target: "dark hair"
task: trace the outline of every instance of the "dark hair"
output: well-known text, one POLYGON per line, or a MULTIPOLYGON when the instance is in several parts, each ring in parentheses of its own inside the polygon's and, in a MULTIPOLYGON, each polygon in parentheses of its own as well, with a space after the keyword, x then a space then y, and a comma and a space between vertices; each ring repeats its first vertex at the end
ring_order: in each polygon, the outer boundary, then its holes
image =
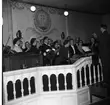
POLYGON ((69 43, 69 40, 65 40, 63 43, 63 45, 65 45, 69 43))
POLYGON ((30 42, 31 45, 33 45, 33 44, 36 39, 37 38, 32 38, 30 42))
POLYGON ((49 38, 46 36, 43 38, 43 42, 47 39, 49 38))
POLYGON ((102 28, 107 29, 107 25, 105 24, 101 24, 101 26, 102 28))
POLYGON ((70 40, 72 39, 71 36, 66 36, 68 37, 65 39, 70 40))
POLYGON ((14 46, 16 44, 18 40, 21 40, 19 38, 15 38, 13 41, 14 46))

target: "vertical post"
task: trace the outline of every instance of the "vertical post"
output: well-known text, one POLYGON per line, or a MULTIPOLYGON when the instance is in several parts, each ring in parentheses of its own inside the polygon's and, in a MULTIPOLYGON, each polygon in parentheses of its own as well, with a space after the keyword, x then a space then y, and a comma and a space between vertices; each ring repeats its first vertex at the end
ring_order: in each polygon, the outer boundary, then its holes
POLYGON ((4 83, 3 88, 3 96, 4 94, 3 99, 4 103, 7 103, 8 99, 7 86, 7 82, 5 78, 3 80, 3 85, 4 83))
POLYGON ((90 86, 92 84, 91 79, 91 64, 89 64, 89 76, 90 86))
POLYGON ((21 79, 21 94, 22 98, 24 95, 23 92, 24 94, 23 85, 23 79, 21 79))
POLYGON ((28 84, 29 88, 28 86, 29 94, 30 95, 31 94, 31 90, 30 83, 30 76, 28 76, 28 84))
POLYGON ((66 79, 66 72, 64 75, 64 80, 65 90, 67 90, 67 86, 66 79))
POLYGON ((49 91, 51 91, 51 87, 50 80, 50 73, 48 76, 48 81, 49 85, 48 83, 49 91))
POLYGON ((80 76, 80 88, 82 88, 82 80, 81 69, 79 70, 80 76))
POLYGON ((102 82, 103 80, 103 71, 101 59, 99 59, 99 63, 101 67, 101 72, 102 82))
POLYGON ((59 85, 58 78, 58 74, 56 74, 56 79, 57 85, 56 83, 57 87, 57 91, 59 91, 59 85))
POLYGON ((96 83, 96 70, 94 64, 93 66, 93 70, 94 74, 93 78, 94 76, 94 83, 96 83))
POLYGON ((97 65, 98 77, 98 82, 100 82, 100 74, 99 69, 99 65, 97 65))
POLYGON ((13 82, 13 91, 14 99, 16 99, 16 95, 15 84, 15 79, 13 82))
POLYGON ((85 83, 85 87, 87 85, 87 81, 86 74, 86 64, 84 67, 84 71, 85 83))
POLYGON ((77 82, 78 84, 77 77, 77 68, 73 68, 72 66, 72 85, 74 90, 77 90, 77 82))

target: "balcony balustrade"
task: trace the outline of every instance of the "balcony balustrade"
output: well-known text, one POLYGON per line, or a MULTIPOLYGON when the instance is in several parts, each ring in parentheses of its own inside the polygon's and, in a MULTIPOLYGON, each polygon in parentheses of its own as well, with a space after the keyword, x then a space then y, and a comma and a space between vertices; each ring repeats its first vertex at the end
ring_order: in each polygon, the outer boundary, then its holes
MULTIPOLYGON (((56 97, 58 99, 56 104, 54 103, 56 105, 61 105, 61 103, 62 102, 58 101, 65 94, 73 95, 75 95, 70 97, 72 98, 67 98, 68 102, 70 102, 70 105, 72 105, 74 102, 74 105, 84 105, 84 100, 86 100, 85 105, 89 103, 90 100, 89 97, 88 85, 91 85, 97 82, 99 82, 103 81, 103 76, 101 62, 99 59, 99 64, 96 66, 92 65, 92 62, 91 57, 83 57, 78 60, 73 64, 69 65, 51 66, 39 67, 35 67, 22 70, 20 70, 5 72, 3 74, 3 91, 4 105, 22 105, 31 99, 37 98, 41 101, 32 105, 44 105, 44 103, 48 101, 46 101, 42 102, 42 96, 44 97, 48 97, 48 98, 52 96, 56 97), (81 92, 82 91, 86 89, 87 89, 87 92, 85 92, 87 99, 83 97, 83 96, 81 92), (74 97, 76 98, 74 99, 76 100, 72 101, 74 97), (21 104, 16 104, 19 103, 21 104)), ((66 105, 69 103, 65 103, 65 100, 62 105, 66 105)), ((27 104, 29 105, 33 104, 31 103, 32 104, 27 104)), ((51 100, 50 98, 49 102, 51 100)), ((51 102, 48 103, 51 104, 51 102)))

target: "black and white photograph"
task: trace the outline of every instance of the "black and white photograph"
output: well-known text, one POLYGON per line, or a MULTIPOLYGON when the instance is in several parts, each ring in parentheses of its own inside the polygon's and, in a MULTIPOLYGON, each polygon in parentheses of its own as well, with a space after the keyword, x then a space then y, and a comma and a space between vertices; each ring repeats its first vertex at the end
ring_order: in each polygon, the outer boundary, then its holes
POLYGON ((2 83, 1 90, 2 99, 1 105, 110 105, 110 0, 1 0, 2 2, 2 15, 0 19, 1 21, 1 34, 2 38, 1 47, 1 75, 1 85, 2 83))

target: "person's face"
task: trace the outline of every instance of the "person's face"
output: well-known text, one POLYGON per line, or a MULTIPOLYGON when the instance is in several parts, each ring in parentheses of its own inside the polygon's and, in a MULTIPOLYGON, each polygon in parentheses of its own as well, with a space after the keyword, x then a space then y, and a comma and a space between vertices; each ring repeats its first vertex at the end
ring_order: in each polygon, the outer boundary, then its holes
POLYGON ((70 45, 74 45, 74 41, 72 40, 70 40, 70 45))
POLYGON ((51 44, 51 40, 49 38, 48 40, 48 44, 50 45, 51 44))
POLYGON ((102 33, 106 30, 102 27, 101 26, 100 30, 102 33))
POLYGON ((82 41, 80 41, 79 44, 79 46, 82 46, 82 41))
POLYGON ((69 47, 69 43, 68 42, 65 46, 65 47, 69 47))
POLYGON ((20 41, 19 39, 16 43, 19 47, 20 45, 20 41))
POLYGON ((93 33, 93 37, 96 38, 97 38, 97 34, 95 33, 93 33))
POLYGON ((46 43, 47 45, 48 41, 48 39, 47 37, 44 41, 44 43, 46 43))
POLYGON ((93 39, 95 38, 91 38, 91 41, 93 44, 95 40, 93 39))
POLYGON ((33 44, 33 46, 36 46, 37 42, 36 39, 33 44))
POLYGON ((26 42, 25 45, 26 48, 29 48, 30 45, 29 42, 26 42))
POLYGON ((55 45, 55 48, 58 48, 59 46, 57 42, 55 45))
POLYGON ((23 42, 21 41, 19 41, 19 44, 21 48, 23 46, 23 42))

